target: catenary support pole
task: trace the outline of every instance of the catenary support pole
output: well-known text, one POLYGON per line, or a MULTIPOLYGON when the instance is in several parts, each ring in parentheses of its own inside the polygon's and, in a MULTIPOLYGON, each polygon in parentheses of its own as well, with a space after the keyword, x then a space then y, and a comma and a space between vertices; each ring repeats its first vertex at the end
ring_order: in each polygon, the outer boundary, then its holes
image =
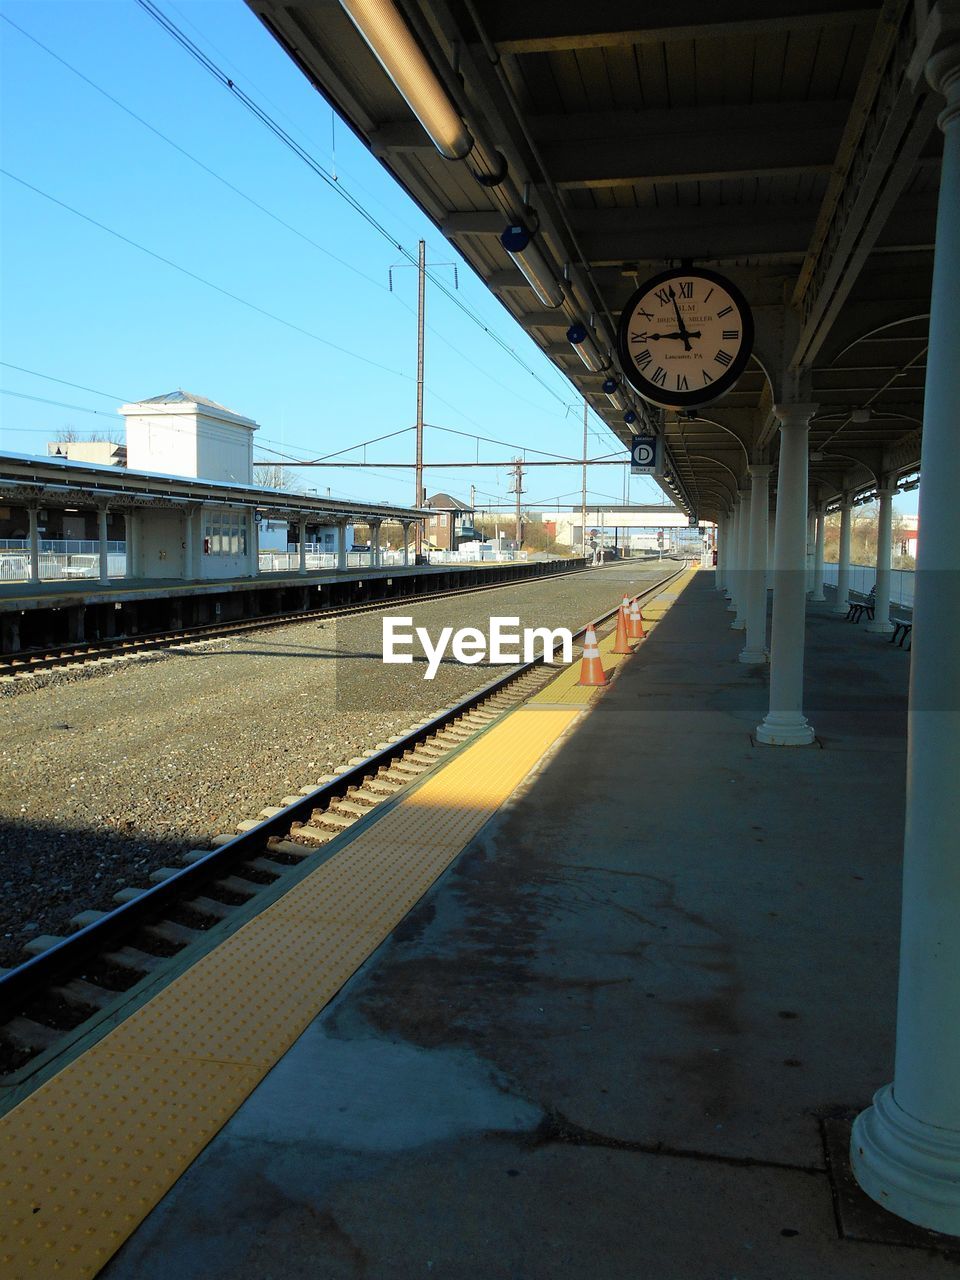
POLYGON ((845 491, 841 496, 839 541, 837 591, 833 610, 834 614, 846 614, 849 606, 849 595, 852 519, 852 506, 851 495, 845 491))
POLYGON ((956 551, 956 496, 960 489, 960 457, 955 410, 960 399, 960 217, 960 40, 934 55, 927 64, 928 79, 948 100, 939 122, 944 133, 925 388, 919 501, 923 517, 918 543, 908 721, 907 782, 900 973, 894 1082, 878 1091, 871 1106, 855 1120, 851 1142, 852 1169, 861 1187, 887 1210, 927 1228, 960 1236, 960 876, 958 870, 960 719, 960 579, 956 551))
POLYGON ((780 453, 778 473, 773 610, 771 633, 770 677, 770 704, 768 713, 756 732, 757 741, 768 745, 797 746, 812 743, 815 734, 802 713, 805 624, 808 446, 809 422, 817 406, 811 404, 785 404, 774 407, 780 422, 780 453))
POLYGON ((751 478, 749 541, 749 565, 746 596, 746 631, 745 644, 739 655, 739 662, 747 664, 765 663, 767 659, 766 636, 767 604, 766 581, 767 565, 766 561, 769 499, 769 475, 772 468, 769 464, 751 464, 748 468, 751 478))
POLYGON ((884 479, 878 487, 879 508, 877 546, 875 604, 873 620, 867 622, 866 629, 872 633, 889 634, 894 630, 890 620, 892 533, 892 500, 894 485, 890 479, 884 479))

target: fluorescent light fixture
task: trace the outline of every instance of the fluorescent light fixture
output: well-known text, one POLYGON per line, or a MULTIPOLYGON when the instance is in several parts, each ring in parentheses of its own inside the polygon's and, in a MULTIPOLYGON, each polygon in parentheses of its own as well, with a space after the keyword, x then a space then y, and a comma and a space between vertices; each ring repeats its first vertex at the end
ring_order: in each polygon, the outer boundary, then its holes
POLYGON ((602 372, 609 367, 610 362, 608 358, 599 351, 595 343, 582 323, 576 322, 568 328, 566 335, 568 340, 574 347, 578 355, 586 367, 593 372, 602 372))
POLYGON ((427 60, 392 0, 340 0, 341 5, 440 153, 450 160, 464 159, 472 149, 474 141, 440 80, 427 60))
POLYGON ((519 221, 508 226, 500 236, 501 243, 527 281, 542 304, 555 309, 562 304, 564 295, 562 289, 537 244, 533 241, 532 234, 523 222, 519 221))

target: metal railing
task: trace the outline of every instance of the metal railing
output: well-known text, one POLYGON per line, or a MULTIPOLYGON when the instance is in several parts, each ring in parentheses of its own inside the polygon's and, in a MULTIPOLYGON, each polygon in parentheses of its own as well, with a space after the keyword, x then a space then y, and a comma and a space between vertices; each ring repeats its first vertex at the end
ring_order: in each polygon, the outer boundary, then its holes
MULTIPOLYGON (((39 581, 67 581, 89 579, 99 580, 100 570, 99 550, 94 553, 64 553, 41 550, 39 558, 39 581)), ((31 580, 29 550, 13 549, 0 549, 0 582, 27 582, 31 580)), ((108 573, 111 578, 126 576, 126 551, 108 553, 108 573)))
MULTIPOLYGON (((914 603, 915 570, 893 568, 891 572, 891 602, 912 608, 914 603)), ((869 595, 876 581, 876 565, 850 564, 849 589, 865 596, 869 595)), ((825 562, 824 567, 824 583, 835 586, 838 578, 838 565, 834 562, 825 562)))

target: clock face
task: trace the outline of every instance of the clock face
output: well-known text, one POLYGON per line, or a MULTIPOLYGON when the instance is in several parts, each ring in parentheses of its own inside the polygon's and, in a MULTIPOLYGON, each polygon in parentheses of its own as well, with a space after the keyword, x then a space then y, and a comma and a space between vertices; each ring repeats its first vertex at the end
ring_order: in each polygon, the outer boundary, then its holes
POLYGON ((702 269, 667 270, 647 281, 628 301, 622 313, 618 331, 618 351, 624 375, 642 397, 661 407, 684 409, 706 404, 724 394, 738 379, 750 356, 753 340, 753 321, 747 301, 733 284, 718 274, 702 269))

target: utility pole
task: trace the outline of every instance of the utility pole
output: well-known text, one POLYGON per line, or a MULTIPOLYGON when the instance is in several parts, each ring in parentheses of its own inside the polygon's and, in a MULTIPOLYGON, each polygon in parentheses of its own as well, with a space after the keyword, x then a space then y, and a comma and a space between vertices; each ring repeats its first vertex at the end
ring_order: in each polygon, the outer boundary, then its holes
POLYGON ((588 435, 588 402, 584 396, 583 411, 582 493, 581 491, 582 549, 583 558, 587 558, 587 532, 586 528, 587 510, 587 457, 588 435))
MULTIPOLYGON (((415 506, 421 507, 424 499, 423 482, 423 426, 424 362, 425 292, 425 241, 421 239, 419 243, 418 274, 418 337, 416 425, 415 506)), ((423 523, 418 520, 415 525, 415 558, 422 553, 423 523)))

